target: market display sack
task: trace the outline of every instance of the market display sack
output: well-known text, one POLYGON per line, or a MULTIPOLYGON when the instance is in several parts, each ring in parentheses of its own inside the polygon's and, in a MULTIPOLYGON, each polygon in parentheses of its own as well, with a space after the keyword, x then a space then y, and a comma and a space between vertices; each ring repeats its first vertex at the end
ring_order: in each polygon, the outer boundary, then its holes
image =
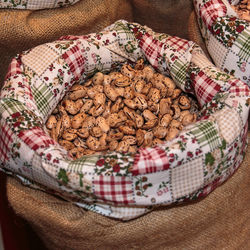
POLYGON ((233 10, 232 5, 238 4, 240 0, 193 0, 193 1, 198 23, 208 51, 216 66, 225 72, 236 77, 245 82, 250 86, 250 25, 248 21, 239 18, 238 14, 233 10))
POLYGON ((12 60, 1 94, 0 105, 1 117, 0 158, 2 170, 15 176, 26 184, 60 196, 77 205, 104 215, 125 220, 135 218, 150 211, 154 207, 180 203, 204 197, 226 180, 236 171, 244 157, 247 139, 247 120, 249 108, 249 87, 242 81, 217 69, 204 55, 201 49, 192 42, 164 34, 156 33, 149 28, 141 25, 120 20, 100 32, 82 36, 66 36, 56 41, 38 46, 18 55, 12 60), (170 76, 182 90, 196 96, 201 109, 196 123, 186 126, 176 138, 151 148, 142 148, 135 154, 111 152, 103 155, 85 156, 77 160, 70 159, 66 151, 53 140, 47 133, 44 125, 48 117, 61 99, 74 83, 83 81, 98 71, 107 72, 118 68, 125 62, 134 63, 139 58, 146 60, 158 71, 170 76))

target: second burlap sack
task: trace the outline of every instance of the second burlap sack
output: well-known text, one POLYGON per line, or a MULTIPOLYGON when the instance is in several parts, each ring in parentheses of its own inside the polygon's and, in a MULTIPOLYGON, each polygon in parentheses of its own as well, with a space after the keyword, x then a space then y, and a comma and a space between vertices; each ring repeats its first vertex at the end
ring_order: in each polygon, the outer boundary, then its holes
POLYGON ((150 27, 156 31, 178 36, 186 39, 188 38, 187 25, 186 21, 193 7, 191 1, 183 0, 174 0, 168 1, 160 0, 156 1, 144 0, 108 0, 104 1, 100 0, 82 0, 69 7, 52 9, 30 10, 22 10, 0 9, 0 33, 1 37, 0 44, 0 88, 1 86, 9 64, 12 58, 18 53, 43 43, 53 41, 64 35, 79 35, 88 34, 92 32, 97 32, 119 19, 124 19, 128 21, 134 21, 150 27), (182 10, 181 16, 175 14, 180 10, 182 10))

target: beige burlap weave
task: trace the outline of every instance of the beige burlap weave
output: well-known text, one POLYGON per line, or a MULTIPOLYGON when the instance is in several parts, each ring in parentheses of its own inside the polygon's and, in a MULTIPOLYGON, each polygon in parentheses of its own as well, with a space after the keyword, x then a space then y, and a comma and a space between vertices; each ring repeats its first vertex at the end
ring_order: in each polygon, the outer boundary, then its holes
POLYGON ((159 0, 155 1, 145 0, 82 0, 74 5, 63 8, 39 10, 34 11, 30 10, 18 10, 0 9, 0 86, 1 86, 9 64, 12 58, 18 53, 43 43, 55 40, 64 35, 81 35, 99 31, 119 19, 125 19, 128 21, 133 21, 147 25, 157 31, 179 36, 188 39, 187 25, 186 21, 192 9, 192 5, 191 0, 173 0, 169 1, 159 0), (176 11, 182 10, 182 15, 176 15, 176 11))
POLYGON ((131 221, 123 222, 105 217, 90 211, 86 211, 71 204, 49 195, 43 192, 24 187, 19 182, 12 178, 7 177, 7 195, 10 204, 16 213, 27 220, 42 239, 49 249, 68 249, 250 249, 250 194, 249 189, 250 171, 249 167, 250 157, 250 147, 249 145, 245 160, 237 171, 228 181, 211 193, 208 197, 198 202, 180 206, 161 208, 141 217, 131 221))

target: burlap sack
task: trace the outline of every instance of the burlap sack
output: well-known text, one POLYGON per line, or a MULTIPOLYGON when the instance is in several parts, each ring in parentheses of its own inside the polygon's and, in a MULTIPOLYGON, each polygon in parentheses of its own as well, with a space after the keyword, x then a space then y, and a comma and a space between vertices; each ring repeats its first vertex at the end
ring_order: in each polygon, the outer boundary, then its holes
POLYGON ((67 8, 35 10, 37 11, 27 10, 20 10, 0 9, 0 33, 1 37, 0 42, 0 88, 2 83, 11 59, 18 53, 43 43, 55 40, 64 35, 81 35, 99 31, 110 24, 119 19, 125 19, 128 21, 133 21, 147 25, 156 31, 178 36, 186 39, 188 38, 187 25, 186 21, 192 9, 192 4, 191 0, 174 0, 168 1, 160 0, 156 1, 144 0, 140 1, 136 0, 82 0, 67 8), (176 11, 182 10, 181 15, 176 15, 176 11))
POLYGON ((250 249, 250 198, 249 185, 250 173, 249 169, 250 161, 250 147, 248 146, 247 154, 244 161, 236 172, 226 183, 219 187, 204 199, 196 203, 191 203, 180 206, 161 208, 134 220, 127 222, 122 222, 99 215, 90 211, 86 211, 66 202, 40 191, 27 188, 11 177, 7 177, 7 194, 10 204, 16 213, 27 220, 44 242, 48 249, 250 249))
POLYGON ((98 31, 120 18, 132 21, 132 11, 129 1, 123 0, 109 0, 105 1, 99 0, 83 0, 71 6, 64 8, 36 10, 37 11, 27 10, 18 10, 0 9, 0 32, 1 36, 0 43, 0 82, 2 83, 9 64, 11 60, 16 54, 40 44, 58 39, 61 35, 78 34, 84 34, 98 31))

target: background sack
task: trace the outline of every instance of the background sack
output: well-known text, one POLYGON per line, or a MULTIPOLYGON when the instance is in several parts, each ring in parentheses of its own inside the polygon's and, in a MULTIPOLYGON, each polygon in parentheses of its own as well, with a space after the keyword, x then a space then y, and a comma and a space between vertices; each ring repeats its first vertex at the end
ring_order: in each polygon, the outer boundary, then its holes
POLYGON ((229 4, 233 2, 236 3, 240 0, 225 0, 221 1, 215 0, 206 1, 200 0, 193 0, 198 23, 208 51, 216 66, 228 73, 234 75, 249 85, 250 87, 250 24, 246 21, 239 18, 229 4))
POLYGON ((55 40, 64 35, 81 35, 99 31, 119 19, 124 19, 128 21, 133 21, 147 25, 156 31, 178 36, 186 39, 188 38, 187 23, 186 21, 192 9, 192 4, 191 0, 159 0, 155 1, 145 0, 87 0, 82 0, 68 7, 54 9, 30 10, 20 10, 0 9, 0 33, 1 37, 0 42, 0 88, 1 86, 9 64, 12 58, 18 53, 43 43, 55 40), (182 15, 176 15, 176 10, 182 10, 182 15))

